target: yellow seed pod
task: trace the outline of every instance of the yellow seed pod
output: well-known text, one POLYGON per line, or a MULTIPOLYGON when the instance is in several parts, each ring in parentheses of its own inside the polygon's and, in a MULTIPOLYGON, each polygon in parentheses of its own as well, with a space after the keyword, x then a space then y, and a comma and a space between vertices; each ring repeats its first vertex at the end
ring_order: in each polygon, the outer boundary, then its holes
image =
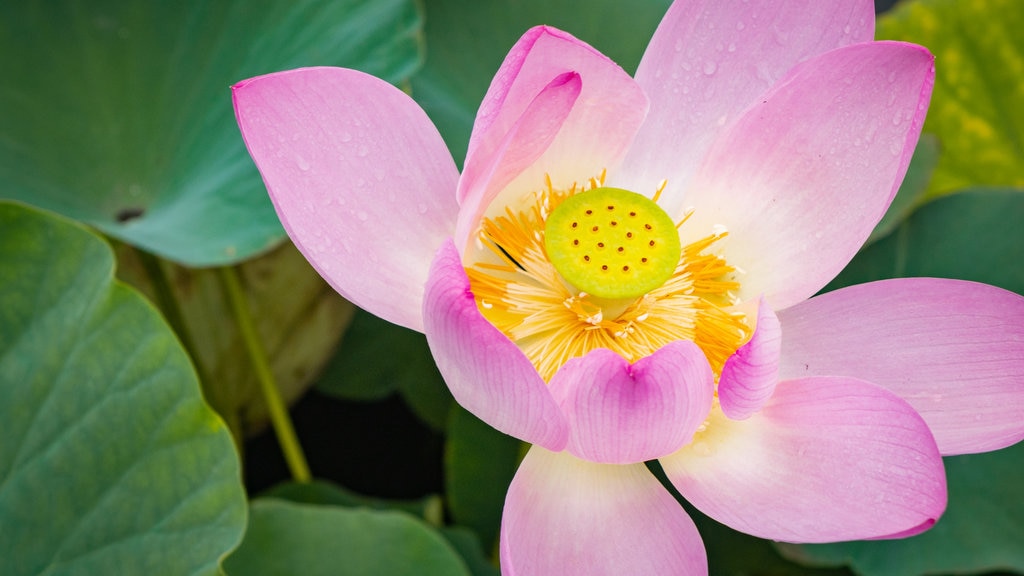
POLYGON ((545 226, 545 246, 549 259, 563 278, 578 289, 600 298, 619 299, 638 297, 663 284, 673 273, 681 255, 681 245, 674 222, 654 201, 640 194, 618 188, 600 187, 566 198, 548 217, 545 226))

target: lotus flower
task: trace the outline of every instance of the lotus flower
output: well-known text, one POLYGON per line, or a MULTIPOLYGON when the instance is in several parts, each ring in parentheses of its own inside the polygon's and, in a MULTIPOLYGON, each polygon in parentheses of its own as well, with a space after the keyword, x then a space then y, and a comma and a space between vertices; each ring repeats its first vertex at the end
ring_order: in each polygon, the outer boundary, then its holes
POLYGON ((348 69, 311 67, 239 82, 233 93, 240 128, 290 238, 343 297, 391 322, 423 332, 455 400, 494 428, 533 444, 509 487, 502 521, 500 553, 503 574, 698 574, 707 572, 706 554, 693 522, 643 463, 657 458, 673 485, 698 509, 728 526, 760 537, 795 542, 901 537, 931 527, 947 504, 942 455, 993 450, 1024 438, 1024 298, 993 287, 956 280, 901 279, 856 286, 812 297, 849 262, 889 206, 916 145, 933 84, 933 56, 919 45, 873 41, 872 2, 756 1, 676 1, 660 24, 633 78, 592 47, 564 32, 543 26, 528 30, 505 58, 479 108, 461 176, 432 122, 406 94, 376 78, 348 69))

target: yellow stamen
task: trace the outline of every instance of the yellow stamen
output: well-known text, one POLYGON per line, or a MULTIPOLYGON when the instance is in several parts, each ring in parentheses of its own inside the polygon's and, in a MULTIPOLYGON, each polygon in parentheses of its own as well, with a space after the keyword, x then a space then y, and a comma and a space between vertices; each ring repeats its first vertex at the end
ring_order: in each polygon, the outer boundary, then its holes
MULTIPOLYGON (((731 278, 736 270, 708 249, 727 234, 722 229, 683 247, 673 273, 663 284, 637 297, 613 299, 599 298, 576 289, 563 279, 545 252, 544 232, 546 219, 567 197, 603 186, 605 173, 581 186, 572 185, 568 190, 554 189, 549 178, 530 206, 519 213, 508 208, 503 215, 482 220, 480 240, 494 258, 471 264, 466 270, 481 313, 520 347, 547 381, 565 362, 599 348, 608 348, 633 362, 676 340, 693 340, 704 352, 717 376, 728 356, 749 339, 751 329, 732 295, 740 286, 731 278)), ((655 200, 666 186, 664 181, 659 184, 655 200)), ((691 213, 687 213, 675 226, 681 227, 691 213)))

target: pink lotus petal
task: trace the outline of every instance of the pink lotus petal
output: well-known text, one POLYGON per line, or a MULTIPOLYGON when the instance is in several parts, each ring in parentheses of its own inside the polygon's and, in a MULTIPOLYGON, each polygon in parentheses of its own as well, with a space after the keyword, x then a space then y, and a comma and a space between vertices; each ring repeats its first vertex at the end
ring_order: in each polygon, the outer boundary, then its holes
POLYGON ((909 278, 883 281, 854 286, 821 295, 780 313, 784 334, 781 371, 784 378, 820 375, 841 375, 869 380, 894 392, 912 405, 929 425, 943 455, 970 453, 999 449, 1024 439, 1024 297, 987 285, 957 280, 909 278))
POLYGON ((424 112, 404 93, 381 80, 358 71, 335 68, 309 68, 267 75, 241 82, 232 88, 237 120, 250 153, 259 168, 279 216, 289 236, 318 272, 344 297, 384 319, 417 330, 422 330, 422 289, 433 253, 454 229, 457 206, 453 197, 459 174, 444 142, 424 112))
POLYGON ((616 64, 595 49, 565 32, 545 26, 538 26, 526 32, 512 49, 495 76, 478 112, 470 141, 458 198, 461 204, 484 184, 490 160, 496 156, 507 136, 540 91, 556 77, 571 71, 581 77, 583 86, 578 104, 568 122, 566 132, 560 136, 549 154, 558 158, 526 178, 527 191, 543 185, 544 170, 558 168, 550 173, 558 186, 571 184, 574 179, 581 182, 620 160, 646 113, 647 99, 631 77, 616 64))
POLYGON ((903 400, 883 388, 856 379, 815 377, 780 382, 774 395, 761 412, 744 421, 734 421, 714 412, 705 432, 683 450, 660 460, 669 478, 685 498, 704 513, 733 528, 763 538, 793 542, 822 542, 887 537, 933 524, 946 507, 946 486, 943 464, 930 432, 921 417, 903 400))
POLYGON ((730 264, 741 268, 739 297, 744 301, 762 294, 776 311, 808 298, 834 277, 852 258, 886 210, 904 174, 919 135, 934 77, 933 56, 921 47, 902 43, 878 42, 842 47, 799 65, 715 143, 687 193, 686 202, 696 210, 681 231, 694 239, 706 236, 718 224, 729 230, 723 249, 730 264))
POLYGON ((534 446, 526 456, 510 486, 503 513, 500 555, 502 575, 509 576, 556 575, 561 576, 620 576, 629 574, 656 575, 706 575, 708 570, 704 547, 696 528, 683 509, 642 464, 622 465, 597 464, 578 459, 566 453, 553 453, 534 446))
POLYGON ((745 419, 757 412, 772 395, 778 381, 781 344, 782 339, 779 320, 771 309, 762 299, 759 306, 756 330, 750 341, 739 349, 726 362, 720 375, 718 391, 721 408, 726 416, 735 420, 745 419))
POLYGON ((564 416, 555 403, 545 383, 524 354, 511 341, 480 314, 470 290, 469 281, 453 243, 450 239, 443 244, 434 260, 427 283, 423 311, 426 337, 437 365, 455 399, 466 409, 497 430, 525 441, 560 451, 568 440, 568 426, 564 416))
MULTIPOLYGON (((478 179, 479 186, 471 188, 463 202, 457 223, 455 237, 456 245, 464 251, 472 235, 477 231, 481 218, 496 196, 513 179, 522 173, 524 169, 536 163, 538 158, 546 151, 564 124, 580 94, 581 82, 580 76, 572 71, 557 76, 541 90, 508 133, 493 156, 489 157, 486 165, 474 167, 482 177, 478 179)), ((465 182, 468 176, 464 175, 460 183, 465 182)))
POLYGON ((552 395, 569 420, 570 434, 567 450, 578 457, 595 462, 621 464, 637 463, 660 457, 675 451, 688 441, 710 412, 714 391, 713 373, 702 351, 692 342, 676 341, 631 365, 612 350, 598 349, 583 357, 570 360, 556 373, 549 384, 552 395))
POLYGON ((875 10, 871 1, 859 0, 855 2, 785 1, 723 2, 719 0, 691 0, 673 3, 652 39, 637 70, 636 79, 652 102, 650 113, 624 163, 621 175, 616 174, 609 180, 638 191, 651 191, 661 179, 669 179, 659 203, 671 214, 679 214, 686 203, 682 196, 696 167, 717 135, 798 62, 841 46, 872 40, 875 10))

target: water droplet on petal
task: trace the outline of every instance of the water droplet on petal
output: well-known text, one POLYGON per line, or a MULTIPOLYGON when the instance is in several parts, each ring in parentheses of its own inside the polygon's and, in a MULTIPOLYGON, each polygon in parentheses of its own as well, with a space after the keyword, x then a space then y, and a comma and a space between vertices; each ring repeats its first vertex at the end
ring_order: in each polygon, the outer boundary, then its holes
POLYGON ((359 210, 356 214, 356 215, 359 220, 364 222, 368 220, 368 214, 364 211, 359 210))
POLYGON ((713 61, 709 61, 704 64, 703 71, 705 75, 712 75, 716 72, 717 68, 717 64, 713 61))
POLYGON ((340 140, 343 142, 348 142, 352 140, 352 136, 351 133, 347 132, 343 132, 340 136, 340 140))
POLYGON ((369 151, 367 147, 363 145, 362 145, 358 147, 357 152, 357 156, 361 157, 365 157, 368 155, 369 151))
POLYGON ((417 206, 418 213, 421 215, 427 214, 428 210, 428 206, 424 203, 419 203, 417 206))
POLYGON ((297 156, 296 161, 298 168, 303 171, 309 171, 310 167, 309 163, 301 156, 297 156))
POLYGON ((745 26, 744 22, 740 21, 738 21, 736 25, 736 28, 738 31, 742 31, 745 27, 745 26))

